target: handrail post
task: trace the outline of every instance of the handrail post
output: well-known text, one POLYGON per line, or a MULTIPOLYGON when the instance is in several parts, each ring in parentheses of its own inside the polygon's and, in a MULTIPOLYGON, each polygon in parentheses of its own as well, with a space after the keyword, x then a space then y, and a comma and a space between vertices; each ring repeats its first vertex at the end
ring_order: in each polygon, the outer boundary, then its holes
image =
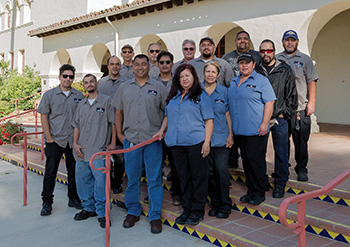
POLYGON ((105 235, 106 243, 106 247, 109 247, 110 245, 110 209, 110 191, 111 185, 110 187, 111 182, 110 180, 111 162, 111 154, 107 153, 106 156, 106 163, 105 161, 106 169, 106 186, 105 190, 106 194, 105 216, 106 220, 106 228, 105 235))
POLYGON ((27 206, 27 135, 24 135, 24 145, 23 143, 24 154, 23 167, 24 165, 23 182, 24 180, 23 184, 24 188, 23 189, 23 205, 26 206, 27 206))
POLYGON ((298 234, 298 246, 301 247, 306 247, 306 234, 305 225, 306 207, 306 200, 303 200, 297 203, 298 217, 298 222, 301 228, 300 227, 300 231, 298 234))

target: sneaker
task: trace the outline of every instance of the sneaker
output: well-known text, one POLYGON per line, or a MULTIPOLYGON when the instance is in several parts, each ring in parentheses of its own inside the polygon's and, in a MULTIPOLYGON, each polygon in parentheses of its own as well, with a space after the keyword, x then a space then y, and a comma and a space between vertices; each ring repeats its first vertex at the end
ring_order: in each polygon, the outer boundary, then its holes
POLYGON ((297 179, 298 181, 307 182, 308 180, 308 175, 304 172, 299 172, 298 175, 297 179))
POLYGON ((52 207, 52 205, 47 203, 44 203, 42 207, 42 209, 40 213, 41 216, 46 216, 51 215, 52 207))
MULTIPOLYGON (((100 217, 99 216, 98 221, 100 224, 100 226, 101 228, 105 228, 106 226, 106 218, 104 217, 100 217)), ((112 227, 111 221, 109 223, 111 228, 111 225, 112 227)))
POLYGON ((96 212, 91 212, 84 210, 83 210, 80 212, 75 214, 74 219, 77 220, 84 220, 90 218, 88 217, 92 217, 97 216, 96 212))
POLYGON ((81 204, 80 200, 79 200, 75 198, 69 198, 68 205, 69 207, 73 207, 77 209, 83 209, 82 205, 81 204))

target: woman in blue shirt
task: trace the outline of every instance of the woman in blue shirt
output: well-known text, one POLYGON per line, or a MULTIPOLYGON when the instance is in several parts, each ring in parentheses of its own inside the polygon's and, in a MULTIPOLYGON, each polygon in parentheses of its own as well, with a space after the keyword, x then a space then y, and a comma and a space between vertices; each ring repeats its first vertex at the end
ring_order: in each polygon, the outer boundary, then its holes
POLYGON ((269 80, 255 71, 255 62, 253 56, 248 53, 243 53, 237 58, 238 66, 240 71, 240 75, 234 78, 231 82, 228 93, 229 103, 229 109, 232 120, 232 124, 233 132, 235 136, 235 140, 240 148, 243 162, 243 167, 246 177, 246 185, 248 188, 247 194, 241 197, 240 201, 254 205, 258 205, 265 200, 265 194, 266 190, 264 182, 266 175, 266 158, 267 134, 269 130, 269 123, 273 110, 273 105, 276 98, 269 80))
POLYGON ((174 221, 178 224, 183 224, 196 225, 203 219, 208 189, 208 157, 210 150, 210 141, 213 129, 213 120, 214 116, 211 101, 209 96, 202 88, 200 84, 195 70, 193 66, 188 64, 182 64, 176 70, 173 79, 173 83, 167 101, 168 104, 165 110, 165 117, 161 129, 154 135, 160 138, 166 130, 165 141, 167 146, 172 147, 176 169, 177 169, 181 185, 183 213, 174 221))
POLYGON ((209 166, 208 193, 211 200, 212 208, 207 215, 219 218, 228 218, 231 212, 232 202, 229 196, 230 176, 228 169, 229 148, 231 148, 233 144, 233 138, 231 118, 229 114, 227 88, 216 82, 220 74, 220 66, 217 61, 211 61, 206 63, 204 67, 204 88, 211 98, 214 114, 213 125, 214 123, 213 133, 211 139, 211 148, 209 156, 209 166))

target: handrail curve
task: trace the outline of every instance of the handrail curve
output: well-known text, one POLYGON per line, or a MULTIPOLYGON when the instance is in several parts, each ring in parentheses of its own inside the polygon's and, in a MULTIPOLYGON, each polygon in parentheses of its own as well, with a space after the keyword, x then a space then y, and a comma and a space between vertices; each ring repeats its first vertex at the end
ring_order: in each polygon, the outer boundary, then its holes
POLYGON ((284 199, 280 206, 279 213, 279 218, 282 225, 294 230, 293 232, 299 235, 298 242, 298 247, 306 247, 306 235, 305 228, 306 206, 306 200, 321 196, 327 194, 340 184, 349 178, 350 178, 350 168, 321 188, 316 190, 301 194, 297 195, 284 199), (297 210, 298 222, 294 222, 290 224, 287 221, 287 214, 288 208, 290 204, 297 204, 297 210))

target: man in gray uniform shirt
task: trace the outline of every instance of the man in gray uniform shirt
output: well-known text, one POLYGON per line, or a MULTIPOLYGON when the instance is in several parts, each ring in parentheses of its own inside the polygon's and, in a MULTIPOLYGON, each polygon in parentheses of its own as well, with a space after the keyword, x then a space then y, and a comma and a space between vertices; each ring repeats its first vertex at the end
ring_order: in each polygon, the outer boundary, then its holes
POLYGON ((75 160, 72 153, 73 141, 73 127, 71 126, 78 103, 84 98, 81 92, 71 87, 75 74, 75 68, 71 65, 65 64, 60 67, 58 77, 60 81, 59 86, 45 92, 41 100, 37 111, 41 114, 41 119, 45 142, 45 154, 46 158, 45 173, 43 183, 42 197, 43 203, 41 212, 41 216, 46 216, 51 214, 54 194, 53 194, 58 167, 64 153, 68 175, 68 195, 69 199, 68 206, 82 209, 81 203, 76 190, 75 173, 75 160))
POLYGON ((120 54, 123 59, 123 63, 119 72, 122 77, 128 80, 134 77, 134 74, 132 68, 132 60, 135 54, 132 46, 128 44, 127 44, 122 47, 121 52, 120 54))
POLYGON ((117 90, 121 83, 125 81, 126 78, 122 77, 120 73, 121 67, 121 63, 120 59, 116 56, 111 56, 107 61, 108 75, 104 77, 101 78, 98 82, 98 91, 103 94, 109 95, 112 99, 117 90))
MULTIPOLYGON (((116 143, 116 131, 114 125, 114 118, 115 110, 112 106, 110 97, 97 91, 97 80, 95 76, 91 74, 86 74, 83 79, 83 84, 84 88, 88 93, 88 97, 82 100, 78 105, 72 126, 74 127, 74 156, 76 160, 76 181, 78 193, 82 202, 83 210, 74 216, 74 220, 84 220, 90 217, 97 216, 101 227, 105 228, 106 223, 105 214, 105 203, 106 199, 105 192, 106 175, 100 171, 92 169, 89 163, 91 156, 95 153, 107 150, 114 150, 116 143)), ((105 156, 97 156, 92 163, 95 168, 100 168, 105 167, 105 156)))
MULTIPOLYGON (((119 87, 127 78, 123 77, 120 73, 121 69, 121 62, 119 58, 115 56, 112 56, 107 60, 109 75, 102 78, 99 81, 97 88, 100 93, 107 95, 112 99, 116 93, 119 87)), ((115 162, 113 164, 113 175, 115 175, 111 177, 111 185, 113 193, 116 194, 122 193, 123 190, 121 184, 122 186, 123 180, 122 180, 124 173, 125 169, 124 168, 124 164, 115 162)), ((122 146, 122 143, 117 141, 117 146, 122 146)), ((114 160, 117 161, 116 157, 114 160)))
POLYGON ((193 59, 195 59, 194 58, 196 51, 196 46, 194 41, 190 39, 191 40, 187 39, 183 41, 182 46, 183 59, 175 63, 172 69, 173 75, 175 72, 176 68, 180 65, 184 63, 187 63, 193 59))
POLYGON ((221 68, 221 72, 218 79, 218 83, 227 87, 229 87, 230 83, 234 76, 231 68, 229 64, 224 60, 220 58, 218 58, 214 55, 215 49, 215 44, 213 39, 209 37, 205 37, 200 40, 199 49, 201 56, 197 58, 190 61, 189 64, 191 64, 195 69, 199 78, 200 82, 204 82, 204 71, 203 73, 205 63, 209 61, 213 60, 218 62, 221 68))
POLYGON ((232 69, 234 74, 234 77, 239 75, 238 63, 237 62, 238 56, 242 53, 248 53, 252 55, 257 65, 259 64, 261 60, 259 52, 250 49, 251 43, 250 35, 245 31, 241 31, 237 33, 235 41, 236 50, 234 50, 224 55, 222 58, 228 62, 232 69))
MULTIPOLYGON (((135 57, 133 64, 133 69, 135 78, 126 82, 121 85, 112 101, 112 105, 117 108, 115 119, 117 134, 120 141, 122 141, 125 149, 145 141, 153 137, 160 127, 163 120, 167 94, 164 85, 150 78, 148 74, 150 68, 148 56, 140 54, 135 57)), ((125 204, 128 210, 128 213, 123 223, 123 228, 128 228, 133 227, 140 218, 142 207, 140 203, 140 181, 143 162, 145 166, 147 180, 150 209, 148 215, 151 225, 151 233, 160 233, 162 230, 162 224, 160 218, 163 198, 162 177, 162 141, 155 141, 155 142, 125 154, 125 168, 128 179, 128 186, 125 192, 125 204)))
POLYGON ((295 170, 298 175, 298 181, 308 181, 308 172, 307 168, 308 158, 308 141, 311 129, 311 122, 310 115, 314 113, 315 109, 316 93, 316 83, 319 78, 314 66, 311 58, 307 55, 299 51, 298 48, 299 41, 297 33, 293 30, 287 30, 284 34, 282 40, 284 51, 276 55, 277 59, 285 61, 293 70, 296 80, 296 84, 298 99, 298 104, 297 113, 290 119, 290 129, 295 149, 295 155, 296 165, 295 170))
POLYGON ((150 65, 150 69, 149 74, 150 78, 152 78, 158 76, 160 71, 157 65, 157 57, 161 50, 161 45, 157 43, 151 43, 148 47, 147 53, 148 55, 150 65))

